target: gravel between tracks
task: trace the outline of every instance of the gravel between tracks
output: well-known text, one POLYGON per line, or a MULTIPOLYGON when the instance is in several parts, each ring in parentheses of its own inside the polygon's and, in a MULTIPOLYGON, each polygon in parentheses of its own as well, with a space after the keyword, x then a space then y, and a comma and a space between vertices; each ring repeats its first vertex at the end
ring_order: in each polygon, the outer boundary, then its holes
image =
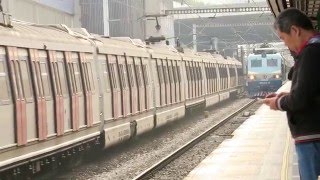
MULTIPOLYGON (((57 179, 132 179, 146 169, 150 167, 155 163, 203 132, 215 122, 220 120, 244 105, 248 103, 251 99, 237 99, 237 100, 225 102, 214 108, 209 111, 209 117, 205 118, 201 113, 194 116, 179 120, 136 138, 113 148, 108 149, 90 157, 82 165, 67 171, 60 172, 53 176, 57 179)), ((179 158, 154 176, 154 179, 181 179, 184 177, 225 139, 229 137, 228 132, 232 133, 235 128, 231 128, 231 126, 238 127, 244 120, 244 118, 233 118, 236 120, 230 123, 230 127, 223 128, 196 146, 201 148, 193 148, 190 152, 194 151, 190 156, 189 151, 185 158, 179 158)))

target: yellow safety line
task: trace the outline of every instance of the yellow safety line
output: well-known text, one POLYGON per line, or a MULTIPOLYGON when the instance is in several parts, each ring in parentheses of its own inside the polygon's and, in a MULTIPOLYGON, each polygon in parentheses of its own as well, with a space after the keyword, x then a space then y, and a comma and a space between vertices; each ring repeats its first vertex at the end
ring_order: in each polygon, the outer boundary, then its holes
POLYGON ((289 131, 287 131, 287 135, 285 149, 283 156, 282 166, 281 171, 281 180, 288 180, 288 171, 289 163, 289 159, 291 144, 291 139, 289 131))

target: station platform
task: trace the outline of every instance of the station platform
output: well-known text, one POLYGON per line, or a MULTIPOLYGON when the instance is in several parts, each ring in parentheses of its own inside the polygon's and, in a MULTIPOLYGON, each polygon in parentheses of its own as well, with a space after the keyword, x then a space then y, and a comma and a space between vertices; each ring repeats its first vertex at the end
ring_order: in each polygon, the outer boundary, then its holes
MULTIPOLYGON (((287 124, 287 120, 285 112, 275 111, 271 110, 268 106, 262 104, 260 108, 235 131, 232 138, 221 143, 217 149, 215 150, 192 171, 188 175, 184 180, 199 179, 204 179, 231 180, 235 179, 240 180, 299 180, 298 166, 294 146, 294 142, 292 138, 287 124)), ((290 88, 291 82, 286 82, 277 92, 288 92, 290 88)))

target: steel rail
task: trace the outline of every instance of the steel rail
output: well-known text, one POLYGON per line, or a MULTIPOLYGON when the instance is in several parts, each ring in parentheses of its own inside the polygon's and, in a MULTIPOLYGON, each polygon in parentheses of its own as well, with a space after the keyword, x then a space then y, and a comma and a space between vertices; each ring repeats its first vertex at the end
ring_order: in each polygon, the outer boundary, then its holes
POLYGON ((195 145, 215 131, 223 125, 229 120, 236 116, 237 115, 258 100, 254 99, 227 117, 223 119, 209 128, 207 130, 184 145, 155 164, 151 167, 147 169, 143 172, 134 178, 134 180, 142 180, 150 178, 151 176, 161 169, 166 166, 171 162, 179 157, 194 146, 195 145))

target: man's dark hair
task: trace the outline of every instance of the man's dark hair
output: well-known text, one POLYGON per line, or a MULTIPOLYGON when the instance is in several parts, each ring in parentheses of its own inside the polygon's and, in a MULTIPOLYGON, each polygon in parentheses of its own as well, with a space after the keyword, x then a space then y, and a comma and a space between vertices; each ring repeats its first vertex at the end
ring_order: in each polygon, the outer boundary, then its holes
POLYGON ((291 27, 294 25, 298 27, 300 27, 306 30, 313 30, 313 26, 311 20, 301 11, 297 9, 293 8, 289 8, 280 13, 276 20, 274 24, 274 28, 277 29, 281 32, 283 32, 289 34, 290 32, 291 27))

